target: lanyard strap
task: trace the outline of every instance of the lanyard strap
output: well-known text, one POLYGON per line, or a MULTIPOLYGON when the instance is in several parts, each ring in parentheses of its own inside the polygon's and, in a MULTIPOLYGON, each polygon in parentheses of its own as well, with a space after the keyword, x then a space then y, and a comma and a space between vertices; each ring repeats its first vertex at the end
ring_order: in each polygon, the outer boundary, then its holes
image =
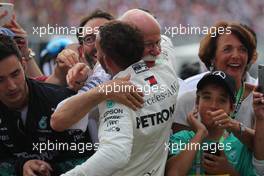
POLYGON ((241 86, 237 94, 236 95, 236 99, 235 108, 231 115, 230 115, 233 120, 236 116, 241 106, 243 100, 243 96, 245 89, 245 84, 243 84, 242 88, 241 86))
POLYGON ((198 150, 198 151, 195 163, 196 164, 196 168, 195 169, 196 175, 200 175, 201 173, 201 156, 202 150, 198 150))
POLYGON ((229 134, 229 132, 225 130, 224 131, 218 142, 219 144, 224 142, 224 141, 229 134))

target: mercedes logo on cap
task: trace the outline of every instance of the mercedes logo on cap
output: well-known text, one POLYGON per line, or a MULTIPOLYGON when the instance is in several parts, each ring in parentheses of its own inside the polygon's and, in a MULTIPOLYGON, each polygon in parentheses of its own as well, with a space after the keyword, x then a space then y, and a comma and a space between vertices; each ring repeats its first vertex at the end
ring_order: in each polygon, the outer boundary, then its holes
POLYGON ((220 71, 216 71, 212 73, 214 74, 212 75, 216 75, 219 76, 223 79, 227 78, 226 77, 226 74, 224 72, 220 71))

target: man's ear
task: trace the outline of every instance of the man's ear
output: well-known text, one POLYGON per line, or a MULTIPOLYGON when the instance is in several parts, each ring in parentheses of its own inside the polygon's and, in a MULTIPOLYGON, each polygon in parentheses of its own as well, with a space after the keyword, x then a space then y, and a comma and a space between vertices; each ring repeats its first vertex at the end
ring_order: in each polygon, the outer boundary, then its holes
POLYGON ((120 69, 117 65, 112 59, 108 58, 105 56, 103 57, 104 61, 104 62, 108 70, 109 71, 113 74, 119 72, 120 70, 120 69))
POLYGON ((113 62, 110 58, 109 60, 104 54, 103 59, 103 60, 105 64, 108 68, 113 68, 112 65, 113 67, 113 62))

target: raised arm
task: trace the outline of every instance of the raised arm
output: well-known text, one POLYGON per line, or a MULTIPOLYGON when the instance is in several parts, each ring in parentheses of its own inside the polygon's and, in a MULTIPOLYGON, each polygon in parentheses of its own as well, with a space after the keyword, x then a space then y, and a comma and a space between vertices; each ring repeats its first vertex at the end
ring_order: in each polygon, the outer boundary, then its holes
POLYGON ((109 99, 111 99, 121 103, 135 110, 141 107, 144 102, 142 98, 143 94, 135 91, 136 89, 134 85, 129 81, 129 76, 124 78, 118 79, 110 81, 92 89, 87 92, 73 96, 65 102, 63 106, 57 109, 52 116, 51 121, 51 127, 56 131, 63 131, 67 129, 84 117, 91 109, 103 101, 109 99), (117 85, 122 86, 128 85, 132 87, 130 91, 128 90, 123 92, 119 92, 109 91, 110 90, 114 90, 113 87, 117 85))
MULTIPOLYGON (((181 151, 178 155, 172 157, 167 161, 166 170, 166 176, 185 175, 187 175, 191 167, 196 155, 200 148, 194 147, 194 149, 192 150, 185 150, 181 151)), ((201 144, 203 140, 208 134, 208 132, 205 126, 196 118, 198 114, 191 112, 188 116, 188 121, 193 128, 196 132, 195 136, 189 141, 191 147, 193 143, 195 147, 197 145, 195 144, 201 144)), ((173 147, 172 146, 172 151, 173 149, 173 147)), ((173 143, 171 145, 173 146, 173 143)))
POLYGON ((254 152, 253 165, 255 166, 256 170, 259 175, 263 175, 264 173, 264 150, 263 152, 264 144, 264 137, 263 133, 264 125, 264 95, 261 93, 257 92, 253 92, 253 106, 256 117, 256 129, 254 141, 254 152))

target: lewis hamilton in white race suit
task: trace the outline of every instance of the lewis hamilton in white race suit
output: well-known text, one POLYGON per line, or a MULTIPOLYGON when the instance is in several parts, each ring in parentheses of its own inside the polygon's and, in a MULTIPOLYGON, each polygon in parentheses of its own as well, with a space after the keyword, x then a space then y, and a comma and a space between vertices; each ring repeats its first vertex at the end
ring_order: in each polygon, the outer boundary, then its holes
MULTIPOLYGON (((179 87, 178 81, 175 76, 175 72, 168 60, 163 58, 167 55, 160 54, 157 58, 162 60, 156 63, 154 67, 149 67, 145 61, 141 60, 133 64, 117 74, 114 78, 124 77, 130 74, 130 78, 131 82, 144 92, 144 105, 142 109, 134 111, 126 106, 110 100, 105 101, 99 104, 100 119, 99 132, 99 139, 100 145, 97 152, 85 162, 63 175, 66 176, 104 176, 108 175, 119 176, 163 176, 165 171, 165 166, 168 154, 166 148, 171 130, 171 125, 174 120, 176 103, 179 87)), ((100 30, 100 39, 98 39, 96 45, 100 45, 98 40, 104 40, 100 30)))

